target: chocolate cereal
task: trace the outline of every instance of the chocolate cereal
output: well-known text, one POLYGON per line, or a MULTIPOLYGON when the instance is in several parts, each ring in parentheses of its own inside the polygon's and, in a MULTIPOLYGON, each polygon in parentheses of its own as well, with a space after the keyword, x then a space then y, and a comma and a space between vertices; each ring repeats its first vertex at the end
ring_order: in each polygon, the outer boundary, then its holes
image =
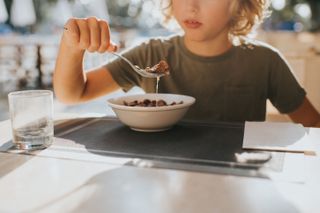
POLYGON ((126 106, 130 106, 134 107, 135 106, 148 107, 171 106, 179 104, 183 104, 183 101, 177 102, 174 101, 170 103, 168 103, 165 101, 161 99, 159 100, 155 100, 145 99, 141 101, 135 100, 130 102, 124 101, 123 102, 124 105, 126 106))

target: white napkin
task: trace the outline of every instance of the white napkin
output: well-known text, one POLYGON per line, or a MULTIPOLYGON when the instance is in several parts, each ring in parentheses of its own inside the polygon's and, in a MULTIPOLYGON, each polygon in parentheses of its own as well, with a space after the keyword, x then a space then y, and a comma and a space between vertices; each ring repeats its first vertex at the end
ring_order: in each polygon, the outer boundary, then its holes
POLYGON ((305 128, 300 124, 289 123, 271 122, 246 122, 245 125, 243 144, 243 149, 252 149, 272 151, 300 152, 305 153, 312 154, 316 154, 311 141, 315 139, 310 133, 312 130, 312 128, 305 128))

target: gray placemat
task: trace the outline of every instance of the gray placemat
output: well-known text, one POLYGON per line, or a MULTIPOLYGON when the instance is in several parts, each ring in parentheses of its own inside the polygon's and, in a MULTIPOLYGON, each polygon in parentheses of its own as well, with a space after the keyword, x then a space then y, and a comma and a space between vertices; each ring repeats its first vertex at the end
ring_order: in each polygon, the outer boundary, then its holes
POLYGON ((201 171, 209 171, 211 167, 223 167, 244 169, 257 170, 263 166, 274 167, 278 170, 281 170, 282 162, 283 161, 280 152, 276 157, 277 161, 271 163, 242 163, 238 162, 234 154, 244 152, 242 147, 244 128, 244 123, 198 123, 190 121, 180 122, 171 129, 163 132, 137 132, 124 125, 117 119, 113 117, 102 118, 75 120, 56 128, 56 136, 73 141, 84 146, 90 152, 101 155, 131 158, 152 161, 152 165, 160 167, 171 168, 177 168, 201 171))

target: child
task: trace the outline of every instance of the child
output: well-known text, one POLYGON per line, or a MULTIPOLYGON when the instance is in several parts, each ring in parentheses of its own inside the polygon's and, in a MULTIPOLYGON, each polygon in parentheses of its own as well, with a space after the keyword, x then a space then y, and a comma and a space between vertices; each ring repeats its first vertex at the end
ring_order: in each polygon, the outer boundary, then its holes
MULTIPOLYGON (((185 118, 205 121, 264 121, 266 114, 266 102, 268 98, 281 113, 287 113, 294 122, 299 122, 306 126, 320 126, 320 115, 310 103, 306 97, 306 92, 297 82, 287 64, 277 50, 260 42, 250 42, 244 38, 265 16, 268 5, 268 0, 248 0, 244 1, 232 0, 169 0, 167 10, 167 18, 174 17, 183 30, 183 35, 177 35, 164 39, 152 39, 122 54, 139 67, 151 67, 163 59, 167 61, 170 67, 170 75, 160 78, 159 93, 176 93, 189 95, 196 98, 196 103, 189 111, 185 118)), ((90 100, 120 88, 127 91, 134 86, 140 86, 146 93, 155 92, 156 80, 142 77, 133 71, 123 60, 119 59, 86 73, 82 69, 82 61, 85 50, 92 52, 116 51, 117 47, 110 41, 110 33, 108 25, 105 21, 94 18, 80 19, 73 18, 66 23, 57 60, 54 76, 54 87, 57 98, 66 103, 76 103, 90 100)))

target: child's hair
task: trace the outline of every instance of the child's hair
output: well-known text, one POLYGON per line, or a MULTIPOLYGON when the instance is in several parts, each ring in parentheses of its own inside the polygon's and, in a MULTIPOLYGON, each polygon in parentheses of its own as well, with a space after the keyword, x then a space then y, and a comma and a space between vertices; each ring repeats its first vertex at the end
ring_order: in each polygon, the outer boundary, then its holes
MULTIPOLYGON (((247 36, 254 28, 261 24, 265 17, 266 17, 271 13, 268 9, 270 4, 270 0, 232 0, 231 2, 232 4, 230 9, 231 9, 230 13, 232 17, 230 22, 229 31, 229 35, 231 39, 239 38, 247 36)), ((164 17, 164 23, 169 22, 172 18, 172 0, 161 0, 161 4, 162 10, 164 17)))

